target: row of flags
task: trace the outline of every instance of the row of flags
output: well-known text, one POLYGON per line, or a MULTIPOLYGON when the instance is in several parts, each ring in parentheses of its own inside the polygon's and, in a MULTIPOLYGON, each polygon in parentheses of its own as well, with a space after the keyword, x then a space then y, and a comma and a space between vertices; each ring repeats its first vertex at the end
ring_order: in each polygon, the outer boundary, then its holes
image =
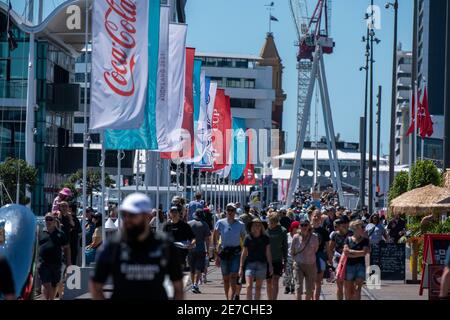
POLYGON ((244 118, 232 118, 230 97, 202 71, 202 60, 195 58, 195 48, 186 47, 187 24, 170 23, 170 6, 161 6, 159 0, 138 0, 134 2, 123 1, 119 4, 106 1, 94 1, 93 18, 93 42, 91 91, 90 130, 96 132, 104 132, 104 147, 109 150, 149 150, 160 153, 162 159, 168 159, 183 162, 203 171, 216 173, 220 176, 244 185, 255 184, 254 166, 250 162, 249 138, 244 118))
POLYGON ((412 96, 411 111, 411 123, 408 131, 407 132, 407 137, 417 131, 423 140, 427 137, 431 137, 434 133, 432 117, 429 111, 428 96, 427 89, 425 86, 423 97, 421 102, 417 92, 414 92, 412 96), (417 126, 416 123, 416 118, 417 120, 417 126))

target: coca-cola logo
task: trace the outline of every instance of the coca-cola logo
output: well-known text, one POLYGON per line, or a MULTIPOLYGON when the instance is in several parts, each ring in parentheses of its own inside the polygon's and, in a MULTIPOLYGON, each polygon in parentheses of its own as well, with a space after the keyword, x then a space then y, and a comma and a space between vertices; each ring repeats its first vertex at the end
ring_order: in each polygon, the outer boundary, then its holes
POLYGON ((105 13, 104 20, 104 25, 108 35, 112 41, 111 63, 112 71, 108 71, 104 72, 104 78, 110 89, 117 94, 125 97, 132 96, 135 91, 134 70, 136 65, 134 49, 136 48, 136 21, 137 10, 136 3, 131 0, 105 0, 109 6, 105 13))

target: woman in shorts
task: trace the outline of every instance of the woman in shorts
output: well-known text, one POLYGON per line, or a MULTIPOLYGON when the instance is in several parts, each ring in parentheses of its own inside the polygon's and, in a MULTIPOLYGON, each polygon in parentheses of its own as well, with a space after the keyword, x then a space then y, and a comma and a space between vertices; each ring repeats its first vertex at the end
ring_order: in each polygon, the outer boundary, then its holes
POLYGON ((244 248, 241 255, 240 268, 240 278, 245 274, 247 286, 247 300, 261 300, 261 290, 263 282, 266 278, 267 274, 267 264, 269 267, 269 274, 273 273, 271 252, 270 247, 270 239, 265 233, 264 227, 262 221, 258 219, 254 219, 249 226, 250 232, 246 237, 244 241, 244 248), (255 290, 253 290, 253 285, 255 281, 255 290), (253 295, 253 291, 255 291, 254 297, 253 295))

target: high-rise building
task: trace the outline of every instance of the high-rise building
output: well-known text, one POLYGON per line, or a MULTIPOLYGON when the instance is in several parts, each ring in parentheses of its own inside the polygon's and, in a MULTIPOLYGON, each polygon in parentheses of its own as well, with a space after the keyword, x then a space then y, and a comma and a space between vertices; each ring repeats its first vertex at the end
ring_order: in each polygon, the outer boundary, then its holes
MULTIPOLYGON (((421 95, 426 85, 428 89, 429 107, 434 123, 434 135, 430 138, 425 139, 424 144, 424 158, 435 160, 438 164, 442 164, 443 154, 444 100, 445 86, 445 74, 443 71, 445 68, 445 51, 446 1, 438 0, 417 0, 415 6, 417 21, 416 20, 417 28, 416 43, 412 44, 416 47, 417 57, 417 80, 419 92, 421 95)), ((417 148, 418 159, 421 154, 421 144, 420 138, 417 148)))
POLYGON ((403 165, 409 163, 410 136, 406 135, 410 125, 411 103, 410 104, 412 86, 411 85, 412 59, 412 52, 402 51, 400 43, 397 52, 397 70, 396 68, 397 76, 397 102, 396 111, 395 160, 395 165, 403 165))

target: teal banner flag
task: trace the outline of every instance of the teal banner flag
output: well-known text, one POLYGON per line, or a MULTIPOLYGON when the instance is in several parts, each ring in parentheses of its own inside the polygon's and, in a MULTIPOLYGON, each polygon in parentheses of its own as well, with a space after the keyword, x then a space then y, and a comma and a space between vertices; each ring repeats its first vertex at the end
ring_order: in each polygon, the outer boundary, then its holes
POLYGON ((245 119, 239 118, 232 118, 233 136, 233 152, 231 172, 231 180, 239 180, 242 176, 244 172, 246 166, 247 158, 247 141, 245 133, 246 128, 246 124, 245 119))

